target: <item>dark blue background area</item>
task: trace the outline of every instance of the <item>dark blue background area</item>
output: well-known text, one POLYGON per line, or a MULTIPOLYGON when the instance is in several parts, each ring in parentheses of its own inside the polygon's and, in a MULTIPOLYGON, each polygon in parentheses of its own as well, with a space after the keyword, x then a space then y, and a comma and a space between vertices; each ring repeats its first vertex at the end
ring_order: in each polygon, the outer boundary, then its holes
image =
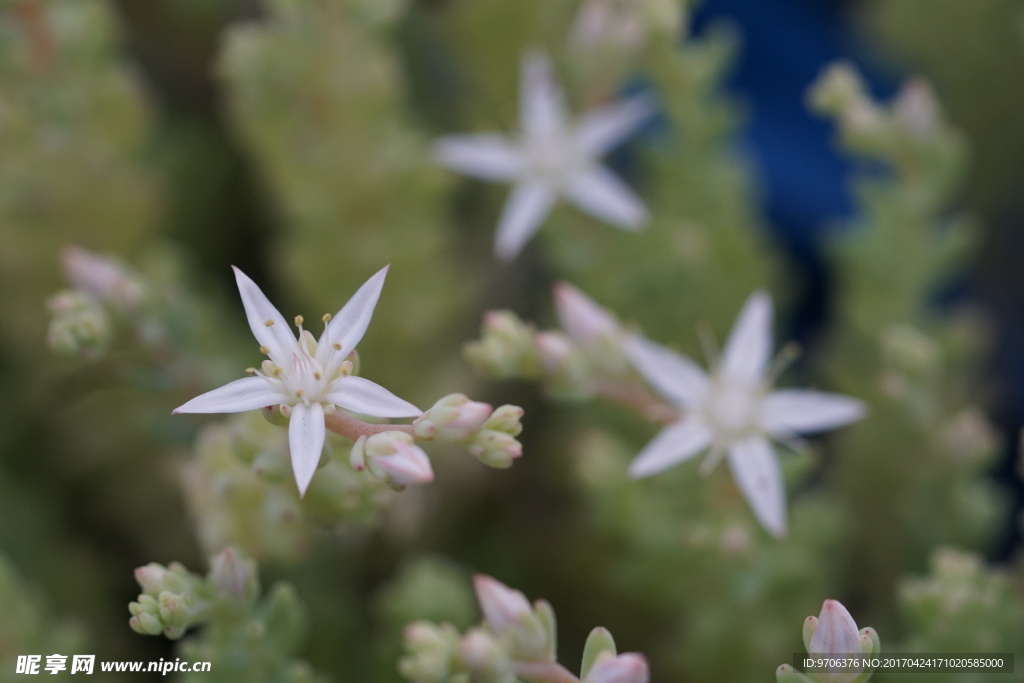
POLYGON ((746 103, 751 114, 744 139, 760 173, 759 179, 765 192, 767 217, 783 241, 800 253, 806 253, 813 245, 818 232, 829 222, 849 215, 851 206, 846 184, 850 166, 833 151, 831 125, 810 112, 805 104, 806 90, 826 65, 840 58, 850 58, 850 39, 844 28, 844 3, 826 0, 708 0, 700 4, 694 19, 694 30, 699 34, 708 23, 726 20, 741 32, 741 53, 728 86, 746 103))

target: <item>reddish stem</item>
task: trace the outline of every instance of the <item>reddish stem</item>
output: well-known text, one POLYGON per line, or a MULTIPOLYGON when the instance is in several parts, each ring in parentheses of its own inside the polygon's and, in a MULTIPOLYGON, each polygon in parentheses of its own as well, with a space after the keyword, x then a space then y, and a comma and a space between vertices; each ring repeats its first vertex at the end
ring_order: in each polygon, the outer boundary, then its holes
POLYGON ((29 39, 30 53, 31 62, 34 68, 39 71, 45 70, 53 60, 54 52, 53 40, 42 3, 37 0, 23 0, 15 6, 15 13, 18 20, 22 25, 29 39))
POLYGON ((325 416, 326 428, 347 438, 354 442, 361 436, 369 436, 388 431, 399 431, 407 433, 415 437, 414 426, 410 424, 371 424, 348 416, 339 409, 325 416))
POLYGON ((672 422, 679 419, 680 415, 679 409, 669 404, 640 385, 635 383, 628 383, 600 378, 596 378, 593 385, 596 392, 600 397, 625 405, 649 420, 660 423, 672 422))

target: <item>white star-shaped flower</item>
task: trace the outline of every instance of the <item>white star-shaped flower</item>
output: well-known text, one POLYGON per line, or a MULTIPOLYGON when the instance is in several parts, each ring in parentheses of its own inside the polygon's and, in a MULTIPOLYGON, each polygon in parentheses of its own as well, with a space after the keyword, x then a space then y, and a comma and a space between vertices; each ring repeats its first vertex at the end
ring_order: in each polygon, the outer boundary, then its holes
POLYGON ((420 416, 423 411, 371 381, 352 375, 352 362, 345 360, 365 334, 384 283, 388 266, 369 278, 335 316, 324 315, 325 328, 319 340, 302 327, 302 316, 295 319, 300 334, 294 336, 283 317, 254 282, 236 267, 234 272, 250 328, 269 360, 264 361, 260 370, 250 369, 251 376, 237 380, 194 398, 172 412, 177 413, 236 413, 280 404, 283 414, 290 415, 289 441, 293 470, 300 493, 304 495, 318 464, 326 437, 325 416, 339 407, 354 412, 383 418, 420 416))
POLYGON ((628 472, 635 478, 650 476, 686 460, 709 448, 711 452, 701 468, 708 473, 726 453, 732 474, 761 524, 776 537, 786 534, 785 494, 781 471, 769 439, 792 441, 798 434, 820 432, 862 419, 866 409, 860 401, 840 395, 804 390, 770 390, 772 379, 768 368, 772 344, 772 302, 765 293, 759 292, 749 297, 727 341, 722 357, 709 375, 687 357, 633 334, 625 343, 626 355, 657 392, 680 410, 682 416, 670 424, 644 448, 631 464, 628 472))
POLYGON ((496 254, 503 260, 513 259, 545 220, 559 196, 563 196, 587 213, 623 229, 634 230, 642 228, 648 220, 647 210, 631 189, 600 163, 600 157, 626 140, 655 110, 650 98, 642 96, 607 105, 587 114, 574 124, 569 121, 564 92, 554 79, 550 62, 543 54, 532 52, 523 57, 520 103, 521 135, 514 137, 491 133, 444 136, 435 144, 434 153, 437 162, 446 168, 488 181, 513 183, 513 189, 500 218, 495 244, 496 254))

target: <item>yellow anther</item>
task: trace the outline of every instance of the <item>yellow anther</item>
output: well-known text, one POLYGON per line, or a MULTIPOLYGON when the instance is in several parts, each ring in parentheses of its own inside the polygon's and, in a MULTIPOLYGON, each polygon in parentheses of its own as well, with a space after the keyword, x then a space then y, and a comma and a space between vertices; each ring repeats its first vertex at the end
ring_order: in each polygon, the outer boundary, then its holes
POLYGON ((314 372, 314 377, 317 381, 318 380, 322 379, 322 374, 319 372, 314 372))
POLYGON ((264 345, 259 347, 259 351, 264 354, 269 354, 269 347, 268 347, 264 345))
POLYGON ((298 315, 294 317, 294 322, 297 327, 298 327, 302 326, 304 322, 304 319, 302 315, 298 315))
POLYGON ((303 389, 297 389, 295 393, 297 397, 301 398, 304 394, 305 393, 303 389))
POLYGON ((277 377, 281 377, 283 373, 282 369, 280 367, 276 367, 273 372, 274 376, 277 377))
POLYGON ((329 313, 325 313, 322 317, 322 321, 325 323, 329 322, 332 318, 332 315, 329 313))
POLYGON ((275 321, 272 319, 267 319, 264 323, 265 327, 270 327, 274 325, 275 321))
POLYGON ((332 347, 336 350, 340 351, 341 350, 341 346, 340 343, 336 342, 335 341, 332 345, 332 347))
POLYGON ((252 367, 248 367, 250 368, 246 368, 245 373, 246 375, 250 375, 251 376, 256 374, 256 368, 252 367))

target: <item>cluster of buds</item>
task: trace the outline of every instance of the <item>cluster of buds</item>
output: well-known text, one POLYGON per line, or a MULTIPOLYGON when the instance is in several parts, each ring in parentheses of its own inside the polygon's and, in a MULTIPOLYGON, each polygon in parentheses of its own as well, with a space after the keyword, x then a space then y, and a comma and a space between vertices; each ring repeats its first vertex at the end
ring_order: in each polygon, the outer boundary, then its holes
POLYGON ((92 360, 102 357, 109 345, 112 336, 110 316, 104 307, 92 297, 74 290, 64 290, 49 299, 48 307, 52 317, 49 323, 46 340, 49 348, 58 354, 92 360))
POLYGON ((172 563, 166 567, 155 562, 135 569, 135 578, 143 590, 136 601, 129 604, 129 610, 132 615, 128 625, 136 632, 145 635, 163 635, 172 640, 181 638, 189 627, 195 624, 205 607, 205 602, 199 597, 205 592, 202 578, 192 574, 180 563, 172 563))
POLYGON ((468 361, 480 374, 497 379, 541 379, 549 394, 566 399, 581 399, 602 395, 618 400, 626 396, 632 397, 639 389, 622 348, 625 330, 613 315, 568 283, 560 282, 554 287, 554 302, 560 329, 538 331, 508 311, 490 311, 484 317, 480 339, 466 345, 464 352, 468 361))
POLYGON ((211 569, 205 577, 190 572, 180 563, 173 562, 168 566, 152 563, 135 569, 135 577, 143 591, 128 607, 132 615, 128 625, 136 632, 145 635, 163 635, 172 640, 180 639, 189 628, 205 621, 211 610, 226 607, 249 607, 255 602, 259 589, 255 563, 229 546, 211 560, 211 569))
POLYGON ((522 593, 508 587, 488 576, 478 575, 473 582, 485 621, 461 635, 451 624, 414 623, 406 629, 407 654, 399 664, 400 672, 413 683, 439 683, 460 676, 483 683, 513 683, 521 679, 551 683, 647 683, 649 676, 646 659, 637 653, 617 654, 614 641, 608 631, 602 628, 594 629, 586 643, 581 674, 577 676, 556 662, 556 628, 554 610, 546 601, 538 600, 531 605, 522 593))
POLYGON ((463 446, 484 464, 501 469, 510 467, 513 461, 522 455, 522 446, 516 438, 522 431, 521 419, 524 413, 523 408, 512 405, 503 405, 494 410, 489 404, 470 400, 464 394, 452 394, 442 398, 413 423, 415 436, 421 439, 463 446))
POLYGON ((136 313, 145 298, 145 290, 140 281, 121 263, 74 246, 64 248, 61 258, 64 273, 73 288, 58 293, 49 300, 48 307, 52 315, 47 334, 47 342, 51 349, 63 355, 77 356, 87 360, 102 358, 112 339, 112 314, 126 316, 136 313))
POLYGON ((949 136, 950 132, 945 124, 935 95, 930 85, 919 77, 906 82, 889 105, 880 104, 871 98, 863 81, 852 65, 840 62, 829 67, 810 92, 810 104, 818 111, 836 117, 845 143, 855 150, 865 153, 885 153, 891 149, 938 141, 949 136))
POLYGON ((310 547, 317 526, 355 528, 373 524, 392 497, 392 492, 380 481, 352 470, 343 459, 348 453, 345 439, 329 436, 330 450, 335 456, 325 458, 305 497, 301 499, 293 481, 286 432, 254 413, 246 413, 207 425, 200 431, 194 447, 195 457, 183 465, 182 487, 202 547, 212 553, 230 543, 261 560, 270 559, 293 561, 304 556, 310 547))
POLYGON ((535 329, 510 310, 489 311, 484 315, 480 339, 466 343, 464 350, 464 357, 476 371, 483 375, 498 379, 535 378, 541 376, 541 363, 534 341, 535 329))
POLYGON ((684 11, 679 2, 672 0, 586 0, 581 6, 572 29, 572 40, 578 46, 595 50, 622 49, 634 50, 643 46, 649 34, 655 32, 674 39, 680 34, 684 20, 684 11))
POLYGON ((869 627, 858 630, 856 623, 846 608, 837 600, 829 599, 824 602, 819 617, 810 616, 804 621, 803 632, 804 644, 810 658, 821 658, 829 664, 804 673, 797 672, 791 665, 781 665, 776 672, 778 683, 868 683, 873 671, 857 666, 844 666, 841 660, 851 660, 858 657, 869 658, 880 653, 880 640, 875 630, 869 627))

